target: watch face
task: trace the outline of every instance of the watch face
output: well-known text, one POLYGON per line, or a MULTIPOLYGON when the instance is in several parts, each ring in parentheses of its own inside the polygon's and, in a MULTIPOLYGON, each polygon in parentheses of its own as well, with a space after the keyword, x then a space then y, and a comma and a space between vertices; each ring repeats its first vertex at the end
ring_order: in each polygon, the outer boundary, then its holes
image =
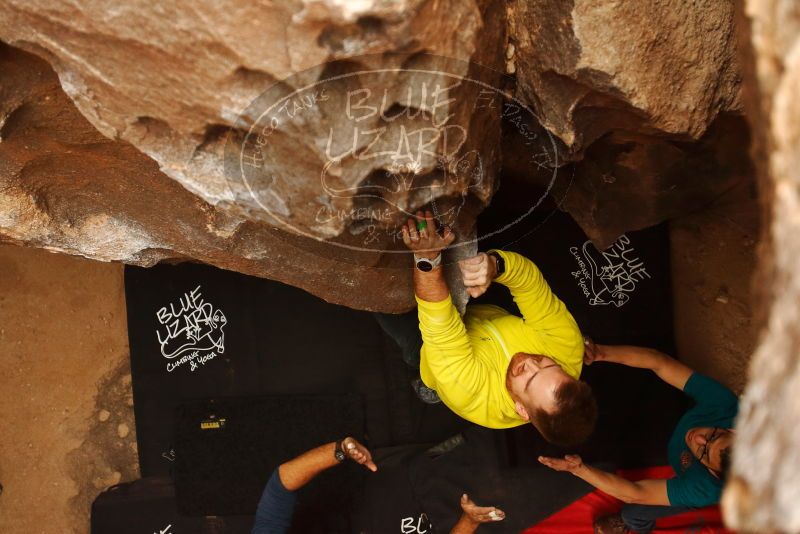
POLYGON ((499 275, 504 273, 505 271, 505 262, 503 258, 498 254, 494 252, 493 252, 489 255, 493 256, 496 260, 497 274, 499 275))
POLYGON ((341 451, 337 450, 336 452, 335 450, 335 456, 336 460, 341 462, 345 460, 347 458, 346 457, 343 451, 341 451))
POLYGON ((427 272, 432 271, 433 267, 432 263, 426 260, 421 260, 417 262, 417 267, 420 271, 427 272))

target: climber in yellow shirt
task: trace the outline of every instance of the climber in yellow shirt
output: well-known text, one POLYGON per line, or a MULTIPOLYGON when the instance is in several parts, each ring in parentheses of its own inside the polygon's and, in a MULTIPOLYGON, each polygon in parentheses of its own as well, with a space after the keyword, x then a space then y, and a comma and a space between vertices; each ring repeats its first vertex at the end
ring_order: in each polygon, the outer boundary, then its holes
POLYGON ((597 409, 590 387, 579 379, 583 363, 584 345, 581 333, 574 319, 563 303, 553 294, 538 268, 530 260, 513 252, 489 251, 459 263, 465 286, 472 297, 479 297, 494 280, 508 287, 523 316, 519 317, 493 305, 469 305, 463 319, 453 304, 440 263, 442 251, 453 242, 455 235, 447 228, 439 232, 432 214, 418 212, 417 220, 410 219, 403 229, 403 240, 415 255, 414 283, 422 341, 420 371, 421 379, 453 412, 474 423, 491 428, 508 428, 531 422, 549 442, 568 447, 584 441, 593 431, 597 409))

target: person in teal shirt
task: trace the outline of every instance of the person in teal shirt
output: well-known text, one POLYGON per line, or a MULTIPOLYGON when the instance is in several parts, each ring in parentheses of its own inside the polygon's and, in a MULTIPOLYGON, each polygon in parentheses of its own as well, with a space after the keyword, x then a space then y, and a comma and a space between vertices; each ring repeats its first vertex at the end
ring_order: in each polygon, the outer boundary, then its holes
POLYGON ((694 404, 680 419, 668 443, 667 451, 668 461, 676 474, 674 478, 631 481, 584 464, 579 456, 569 454, 563 458, 539 457, 540 462, 556 470, 569 472, 626 503, 620 514, 604 517, 595 521, 595 533, 619 533, 631 531, 642 533, 650 532, 659 518, 718 503, 730 463, 731 446, 734 436, 734 423, 738 410, 738 398, 734 393, 711 378, 695 372, 680 362, 656 350, 641 347, 596 345, 586 340, 585 365, 601 360, 654 371, 662 380, 681 390, 693 399, 694 404))

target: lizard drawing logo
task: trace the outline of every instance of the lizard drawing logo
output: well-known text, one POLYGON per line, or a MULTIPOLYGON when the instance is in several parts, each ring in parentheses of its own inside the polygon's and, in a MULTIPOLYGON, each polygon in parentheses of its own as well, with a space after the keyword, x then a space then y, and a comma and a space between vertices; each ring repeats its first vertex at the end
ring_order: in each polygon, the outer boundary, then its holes
POLYGON ((225 351, 224 327, 227 323, 227 318, 223 312, 204 299, 200 291, 201 285, 179 297, 177 304, 172 303, 159 309, 156 314, 159 325, 156 332, 162 356, 171 361, 166 365, 169 373, 187 361, 192 371, 197 370, 197 363, 204 364, 225 351))
POLYGON ((571 247, 570 251, 578 264, 578 270, 571 273, 592 306, 603 306, 612 305, 618 308, 626 304, 630 299, 637 286, 642 280, 651 278, 645 267, 644 262, 638 257, 629 237, 623 235, 605 251, 598 251, 590 240, 585 241, 581 247, 571 247))

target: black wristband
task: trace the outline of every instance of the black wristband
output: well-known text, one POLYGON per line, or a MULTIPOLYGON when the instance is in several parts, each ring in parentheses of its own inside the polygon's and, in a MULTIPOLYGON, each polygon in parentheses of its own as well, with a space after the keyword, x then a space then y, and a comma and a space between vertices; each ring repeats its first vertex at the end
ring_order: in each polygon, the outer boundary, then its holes
POLYGON ((336 443, 334 454, 335 459, 339 462, 343 462, 347 457, 343 449, 343 441, 348 438, 344 438, 336 443))
POLYGON ((498 252, 494 251, 490 251, 488 254, 496 259, 496 276, 499 276, 505 273, 505 262, 502 256, 498 252))

